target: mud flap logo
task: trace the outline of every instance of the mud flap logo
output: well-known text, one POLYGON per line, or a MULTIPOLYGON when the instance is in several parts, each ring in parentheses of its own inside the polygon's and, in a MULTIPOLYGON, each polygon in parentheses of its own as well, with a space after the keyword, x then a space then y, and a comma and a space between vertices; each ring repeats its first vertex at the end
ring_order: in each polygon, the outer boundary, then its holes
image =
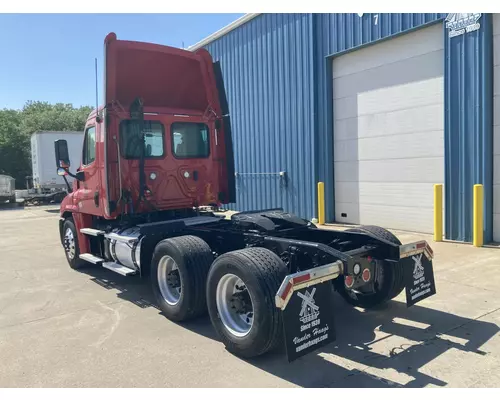
POLYGON ((299 315, 300 317, 300 321, 305 324, 314 320, 318 318, 319 314, 319 307, 315 304, 314 295, 316 291, 316 288, 313 288, 310 294, 306 289, 305 295, 299 292, 296 294, 302 299, 301 310, 299 315))
POLYGON ((326 282, 306 289, 297 290, 292 296, 287 306, 283 312, 283 319, 285 334, 285 338, 287 353, 290 362, 334 340, 335 338, 333 311, 333 292, 331 282, 326 282))
POLYGON ((424 276, 425 271, 423 266, 422 263, 422 258, 423 254, 418 254, 420 255, 414 256, 412 258, 415 262, 415 264, 413 272, 413 276, 414 280, 417 280, 424 276))

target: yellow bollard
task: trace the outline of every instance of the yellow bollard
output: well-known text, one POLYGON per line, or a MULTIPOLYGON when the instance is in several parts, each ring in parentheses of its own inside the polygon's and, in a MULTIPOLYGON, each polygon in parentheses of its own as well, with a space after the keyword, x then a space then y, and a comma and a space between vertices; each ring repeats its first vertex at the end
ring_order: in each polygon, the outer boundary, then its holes
POLYGON ((483 247, 483 208, 484 190, 483 185, 479 184, 475 184, 473 190, 473 245, 476 247, 483 247))
POLYGON ((318 211, 318 221, 319 225, 324 225, 325 223, 325 215, 324 194, 324 183, 322 182, 318 182, 318 211))
POLYGON ((441 242, 443 237, 443 184, 435 184, 434 187, 434 242, 441 242))

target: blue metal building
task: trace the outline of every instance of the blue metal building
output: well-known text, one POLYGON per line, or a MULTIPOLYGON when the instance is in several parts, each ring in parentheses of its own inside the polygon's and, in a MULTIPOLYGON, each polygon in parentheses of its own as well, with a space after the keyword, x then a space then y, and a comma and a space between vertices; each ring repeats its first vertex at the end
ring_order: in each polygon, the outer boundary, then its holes
POLYGON ((237 199, 236 209, 245 210, 280 207, 308 219, 317 217, 316 183, 325 182, 326 222, 377 224, 391 228, 428 232, 432 227, 432 187, 434 183, 444 183, 445 237, 452 240, 472 241, 472 191, 474 183, 484 184, 484 235, 486 241, 500 241, 500 148, 498 141, 493 142, 494 132, 500 134, 493 110, 498 109, 493 79, 500 67, 500 18, 495 14, 248 14, 193 46, 191 51, 204 46, 221 65, 229 102, 235 148, 237 199))

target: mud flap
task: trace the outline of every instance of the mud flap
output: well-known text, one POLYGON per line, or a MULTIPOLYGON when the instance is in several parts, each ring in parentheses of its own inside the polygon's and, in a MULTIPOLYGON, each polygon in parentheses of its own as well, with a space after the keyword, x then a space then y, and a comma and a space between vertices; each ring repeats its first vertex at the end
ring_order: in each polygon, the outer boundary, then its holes
POLYGON ((419 242, 401 246, 400 251, 401 262, 404 263, 404 278, 406 290, 406 299, 407 307, 410 307, 423 300, 437 293, 436 289, 432 262, 433 254, 432 250, 426 241, 419 242))
POLYGON ((410 307, 419 302, 435 294, 436 294, 435 280, 434 277, 432 260, 427 259, 424 254, 419 254, 413 256, 408 259, 404 260, 405 265, 404 268, 405 270, 404 275, 406 290, 406 299, 407 307, 410 307))
POLYGON ((336 339, 333 311, 333 286, 331 281, 339 276, 344 268, 341 260, 333 263, 324 265, 286 276, 281 285, 275 297, 276 306, 282 310, 282 317, 284 328, 284 336, 288 360, 292 361, 329 343, 336 339))
POLYGON ((324 282, 310 287, 294 291, 285 310, 283 310, 283 319, 285 340, 287 356, 289 362, 293 361, 335 340, 336 338, 334 323, 333 306, 333 285, 329 282, 324 282))

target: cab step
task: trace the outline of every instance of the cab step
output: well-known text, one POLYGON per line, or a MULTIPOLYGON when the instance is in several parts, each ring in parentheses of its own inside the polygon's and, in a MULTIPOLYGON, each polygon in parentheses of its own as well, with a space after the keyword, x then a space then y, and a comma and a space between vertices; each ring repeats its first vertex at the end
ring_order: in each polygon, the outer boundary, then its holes
POLYGON ((104 260, 101 258, 90 253, 82 253, 84 254, 80 254, 79 258, 86 261, 96 265, 101 264, 104 260))
POLYGON ((79 230, 81 231, 80 232, 86 235, 93 236, 99 236, 104 234, 106 232, 101 230, 90 228, 83 228, 79 230))
POLYGON ((122 265, 114 262, 103 262, 102 265, 105 269, 106 268, 123 276, 133 275, 137 273, 137 271, 135 270, 122 265))

